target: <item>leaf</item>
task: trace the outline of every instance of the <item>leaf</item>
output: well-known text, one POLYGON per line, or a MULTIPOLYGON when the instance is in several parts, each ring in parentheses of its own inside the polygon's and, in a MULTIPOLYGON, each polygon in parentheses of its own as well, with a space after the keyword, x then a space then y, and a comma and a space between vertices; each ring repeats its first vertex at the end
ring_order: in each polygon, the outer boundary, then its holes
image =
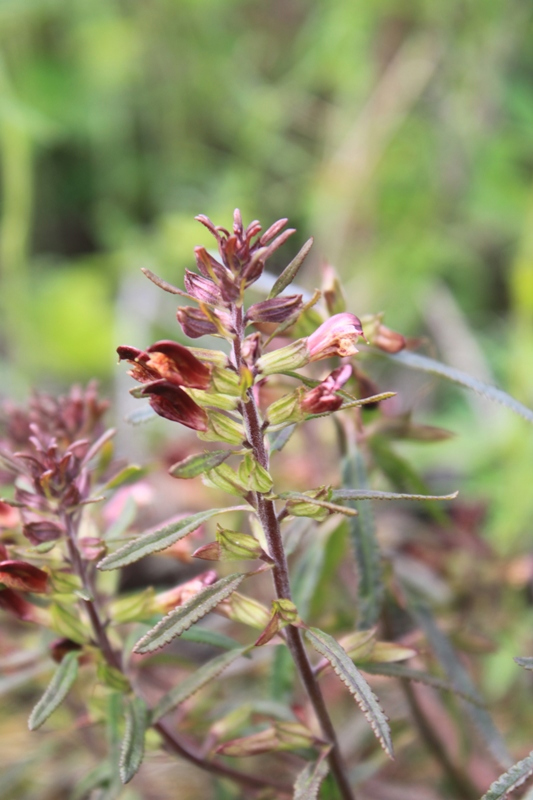
POLYGON ((130 424, 136 426, 156 419, 158 415, 155 411, 149 404, 145 404, 126 415, 125 421, 130 424))
POLYGON ((102 487, 103 490, 115 489, 119 487, 133 482, 142 476, 146 472, 143 468, 137 465, 130 465, 121 470, 102 487))
POLYGON ((477 706, 463 700, 464 710, 481 734, 489 750, 497 761, 506 767, 511 763, 505 744, 490 715, 486 709, 478 706, 482 704, 469 675, 448 639, 439 628, 430 610, 425 603, 404 585, 409 603, 409 608, 429 643, 436 657, 453 686, 462 694, 472 696, 477 702, 477 706))
POLYGON ((306 629, 306 637, 315 649, 328 660, 337 675, 347 687, 356 700, 383 748, 389 757, 393 758, 393 750, 388 720, 370 686, 341 646, 333 637, 316 628, 306 629))
POLYGON ((196 628, 183 632, 182 638, 186 640, 219 648, 225 650, 232 650, 240 647, 240 643, 236 640, 232 638, 214 631, 208 630, 197 626, 196 628))
POLYGON ((99 570, 107 570, 116 569, 135 562, 148 555, 165 549, 194 531, 204 522, 218 514, 230 511, 247 509, 241 506, 222 509, 213 509, 197 513, 169 524, 157 530, 146 533, 135 539, 130 541, 117 550, 100 561, 97 566, 99 570))
POLYGON ((151 630, 138 641, 134 648, 134 652, 141 653, 151 652, 162 647, 174 638, 178 636, 207 614, 221 602, 232 594, 246 576, 244 573, 236 573, 226 577, 207 587, 198 593, 186 603, 170 612, 151 630))
POLYGON ((293 800, 316 800, 321 784, 328 772, 328 763, 323 757, 316 762, 308 763, 304 769, 299 774, 294 785, 294 791, 293 800))
POLYGON ((499 777, 496 781, 492 783, 487 792, 480 800, 502 800, 507 797, 509 793, 523 784, 533 773, 533 750, 528 756, 515 764, 506 772, 499 777))
POLYGON ((51 603, 50 610, 51 628, 59 635, 66 638, 71 639, 79 644, 83 644, 89 640, 89 632, 86 628, 75 607, 68 607, 55 603, 51 603))
MULTIPOLYGON (((383 436, 374 435, 369 438, 368 443, 372 453, 373 460, 388 479, 396 491, 403 493, 429 494, 429 490, 425 482, 409 462, 394 451, 383 436)), ((442 507, 429 501, 424 507, 429 516, 441 524, 445 524, 448 518, 442 507)))
POLYGON ((528 670, 533 670, 533 657, 515 657, 513 660, 520 666, 528 670))
POLYGON ((479 699, 475 695, 458 690, 454 685, 429 673, 407 667, 401 664, 386 662, 370 662, 360 663, 360 669, 364 672, 376 675, 380 675, 405 679, 424 684, 440 690, 452 692, 462 697, 475 705, 480 705, 479 699))
MULTIPOLYGON (((357 510, 347 507, 307 494, 295 492, 283 492, 277 496, 281 499, 285 499, 289 501, 287 509, 291 514, 296 513, 297 507, 300 503, 309 504, 321 508, 326 509, 332 513, 338 513, 351 517, 357 514, 357 510), (298 503, 292 503, 292 501, 301 501, 298 503)), ((303 516, 307 514, 297 514, 303 516)))
POLYGON ((232 454, 232 450, 217 450, 206 453, 198 454, 190 456, 175 464, 168 471, 173 477, 183 479, 190 479, 195 477, 220 465, 232 454))
POLYGON ((249 648, 235 648, 206 663, 168 692, 160 699, 152 713, 152 724, 158 720, 171 710, 194 694, 217 677, 232 663, 243 655, 249 648))
POLYGON ((63 701, 74 683, 77 677, 79 665, 78 661, 79 653, 71 652, 66 654, 59 665, 42 697, 33 709, 30 716, 28 724, 31 731, 35 730, 41 726, 63 701))
POLYGON ((86 798, 92 797, 93 790, 108 786, 112 777, 111 767, 108 760, 99 764, 77 782, 70 797, 70 800, 86 800, 86 798))
POLYGON ((434 495, 412 494, 394 493, 364 489, 353 490, 345 489, 340 489, 332 491, 332 500, 336 501, 351 500, 413 500, 417 501, 438 500, 453 500, 458 496, 458 492, 446 495, 434 495))
POLYGON ((305 259, 310 251, 313 244, 313 237, 311 237, 302 247, 298 253, 281 274, 275 282, 269 294, 268 299, 276 298, 280 293, 292 283, 305 259))
POLYGON ((380 551, 376 533, 376 529, 372 505, 364 500, 369 494, 366 470, 363 456, 358 450, 352 449, 342 463, 342 481, 344 496, 349 492, 358 497, 358 502, 349 501, 351 506, 359 512, 359 516, 348 520, 349 533, 357 565, 358 583, 357 589, 358 595, 358 630, 374 628, 379 618, 384 596, 384 590, 380 551), (353 489, 355 485, 362 489, 353 489))
POLYGON ((127 706, 125 715, 126 719, 125 733, 122 743, 120 762, 120 775, 122 783, 126 784, 134 777, 142 762, 144 754, 144 742, 146 729, 149 721, 148 709, 144 701, 138 697, 133 697, 127 706))
POLYGON ((505 392, 491 385, 485 383, 461 371, 425 356, 407 351, 403 351, 394 355, 388 354, 383 351, 373 350, 376 355, 385 356, 396 362, 408 367, 430 373, 449 380, 473 391, 490 400, 502 404, 528 421, 533 423, 533 411, 525 406, 505 392))
POLYGON ((290 424, 284 428, 275 435, 270 438, 270 452, 271 454, 276 451, 281 451, 287 443, 296 429, 296 424, 290 424))

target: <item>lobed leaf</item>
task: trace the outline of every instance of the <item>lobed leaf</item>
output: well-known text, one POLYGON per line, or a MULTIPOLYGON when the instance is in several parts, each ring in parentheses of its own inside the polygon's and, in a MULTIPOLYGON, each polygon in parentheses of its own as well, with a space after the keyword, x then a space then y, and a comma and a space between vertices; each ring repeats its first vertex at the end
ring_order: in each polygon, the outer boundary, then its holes
POLYGON ((223 509, 211 509, 207 511, 200 512, 171 523, 159 529, 146 533, 135 539, 128 542, 116 551, 102 559, 97 565, 98 569, 103 570, 116 569, 138 561, 148 555, 165 549, 194 531, 204 522, 216 515, 224 512, 247 509, 242 506, 237 506, 223 509))
POLYGON ((459 370, 425 356, 404 350, 394 355, 376 349, 371 352, 378 355, 385 356, 405 366, 442 377, 471 390, 490 400, 502 404, 528 421, 533 423, 533 411, 502 390, 481 381, 459 370))
POLYGON ((178 607, 165 616, 159 623, 138 641, 134 648, 134 652, 141 653, 151 652, 162 647, 173 639, 179 636, 192 625, 207 614, 221 602, 232 594, 246 576, 244 573, 235 573, 220 580, 199 592, 183 605, 178 607))
POLYGON ((342 647, 333 637, 316 628, 306 629, 306 637, 314 648, 329 661, 334 671, 351 692, 372 728, 382 747, 389 757, 393 758, 393 750, 388 720, 381 707, 377 698, 364 678, 342 647))
POLYGON ((268 299, 276 298, 280 293, 292 283, 305 259, 310 251, 313 244, 313 237, 311 237, 302 247, 294 258, 283 271, 274 284, 269 294, 268 299))
POLYGON ((304 769, 299 774, 294 785, 294 791, 293 800, 316 800, 321 785, 328 772, 328 765, 326 760, 323 758, 315 762, 308 763, 304 769))
POLYGON ((507 795, 523 784, 533 773, 533 750, 528 756, 515 764, 490 785, 489 789, 480 800, 503 800, 509 796, 507 795))
POLYGON ((183 702, 221 674, 228 666, 243 655, 249 648, 235 648, 216 657, 200 667, 168 692, 160 699, 152 713, 152 723, 154 723, 178 705, 183 702))
POLYGON ((42 697, 33 709, 29 718, 28 726, 31 731, 35 730, 41 726, 63 701, 77 678, 79 665, 78 661, 79 653, 75 652, 69 652, 64 657, 55 672, 49 684, 42 697))
POLYGON ((193 455, 186 458, 170 467, 169 472, 173 477, 183 479, 190 479, 195 477, 222 464, 233 452, 229 450, 217 450, 206 453, 193 455))
POLYGON ((149 721, 149 712, 144 700, 138 697, 133 697, 127 706, 125 715, 126 723, 124 737, 122 743, 119 767, 122 784, 128 783, 138 771, 143 759, 145 734, 149 721))

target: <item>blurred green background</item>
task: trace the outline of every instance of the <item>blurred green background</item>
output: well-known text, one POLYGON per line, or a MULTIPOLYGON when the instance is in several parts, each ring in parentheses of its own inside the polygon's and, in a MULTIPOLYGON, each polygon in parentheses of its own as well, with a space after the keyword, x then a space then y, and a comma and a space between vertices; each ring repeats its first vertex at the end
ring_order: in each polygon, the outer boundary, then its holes
MULTIPOLYGON (((230 224, 233 207, 240 206, 246 221, 258 217, 266 225, 285 215, 299 231, 279 257, 280 268, 312 233, 316 238, 313 259, 302 281, 309 289, 320 283, 320 264, 328 259, 345 280, 350 310, 358 314, 385 311, 387 324, 409 335, 430 337, 434 355, 504 388, 533 407, 533 8, 527 0, 347 0, 246 2, 230 0, 0 0, 0 160, 2 200, 0 224, 1 395, 23 398, 31 386, 54 388, 95 376, 112 392, 117 343, 147 346, 162 314, 157 292, 138 272, 145 265, 175 283, 192 263, 192 246, 208 241, 193 215, 204 212, 220 224, 230 224)), ((404 448, 420 467, 446 463, 459 477, 459 486, 488 500, 487 536, 502 553, 525 554, 531 547, 533 437, 525 421, 452 390, 427 380, 404 403, 430 421, 448 425, 459 434, 456 441, 424 451, 404 448)), ((515 653, 516 637, 509 636, 494 669, 515 653)))

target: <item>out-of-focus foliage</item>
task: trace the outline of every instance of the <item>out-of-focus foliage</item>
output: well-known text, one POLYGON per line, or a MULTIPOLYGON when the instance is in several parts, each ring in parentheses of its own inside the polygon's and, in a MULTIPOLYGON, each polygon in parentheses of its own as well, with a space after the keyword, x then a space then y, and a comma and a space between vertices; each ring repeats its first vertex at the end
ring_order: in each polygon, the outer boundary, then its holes
MULTIPOLYGON (((0 394, 23 397, 30 385, 52 386, 95 376, 112 381, 115 346, 125 340, 142 347, 153 339, 150 328, 176 338, 178 330, 160 326, 155 288, 133 277, 143 265, 177 283, 192 260, 192 246, 206 240, 192 217, 200 211, 223 223, 238 204, 246 219, 273 220, 285 214, 298 229, 292 254, 313 233, 315 270, 302 279, 310 290, 320 283, 320 259, 330 260, 344 279, 350 312, 386 311, 386 323, 412 337, 428 334, 442 360, 479 378, 498 383, 527 405, 533 406, 533 47, 533 9, 525 0, 379 0, 372 2, 277 0, 267 3, 238 0, 71 0, 3 0, 0 4, 0 394)), ((485 585, 503 584, 500 606, 489 627, 498 647, 483 659, 482 681, 488 696, 505 703, 517 695, 511 745, 530 746, 526 710, 531 691, 511 657, 530 651, 531 540, 533 449, 530 432, 522 421, 441 385, 435 402, 435 383, 413 375, 379 387, 400 390, 400 408, 458 433, 457 439, 434 448, 398 442, 394 454, 415 461, 419 472, 450 470, 464 494, 475 491, 485 505, 484 534, 506 560, 485 585)), ((451 567, 463 580, 468 571, 456 551, 451 567)), ((471 624, 488 633, 481 607, 471 624)), ((409 479, 404 464, 388 462, 389 467, 409 479)))

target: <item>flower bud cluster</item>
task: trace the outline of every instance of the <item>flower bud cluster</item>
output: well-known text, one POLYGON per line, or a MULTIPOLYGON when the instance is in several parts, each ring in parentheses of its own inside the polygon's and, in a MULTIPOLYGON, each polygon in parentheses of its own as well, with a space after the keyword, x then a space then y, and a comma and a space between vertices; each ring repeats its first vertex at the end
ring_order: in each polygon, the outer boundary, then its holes
POLYGON ((15 484, 14 504, 20 508, 24 535, 35 545, 58 539, 65 533, 60 518, 61 513, 73 510, 89 498, 92 486, 89 461, 110 437, 112 432, 105 434, 101 419, 108 405, 99 400, 95 384, 90 384, 86 391, 74 386, 69 395, 55 398, 42 394, 35 395, 27 411, 9 406, 3 408, 0 426, 0 465, 15 484))

